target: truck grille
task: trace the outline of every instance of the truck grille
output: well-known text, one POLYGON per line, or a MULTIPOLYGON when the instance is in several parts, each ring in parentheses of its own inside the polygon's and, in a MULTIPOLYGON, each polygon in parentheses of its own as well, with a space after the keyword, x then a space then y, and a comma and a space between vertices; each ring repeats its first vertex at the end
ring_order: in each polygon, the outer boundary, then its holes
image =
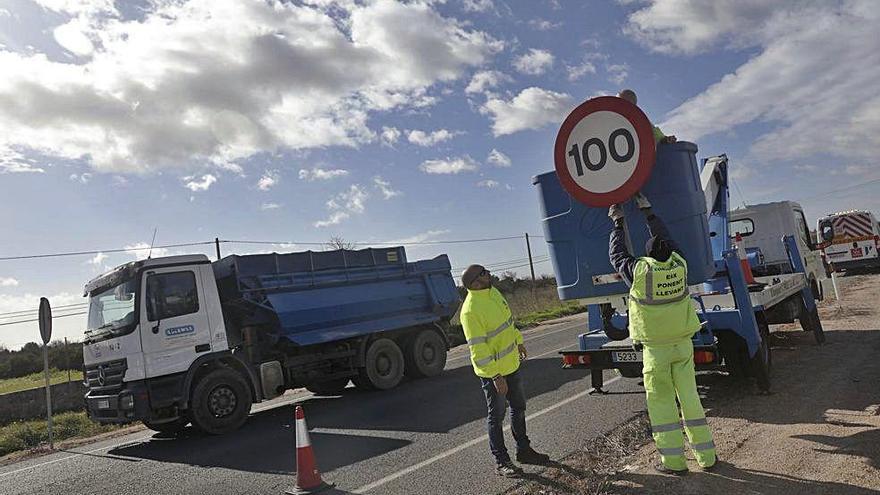
POLYGON ((127 366, 126 358, 92 365, 86 367, 86 379, 89 390, 89 395, 93 396, 104 395, 110 395, 118 393, 123 388, 123 379, 127 366))

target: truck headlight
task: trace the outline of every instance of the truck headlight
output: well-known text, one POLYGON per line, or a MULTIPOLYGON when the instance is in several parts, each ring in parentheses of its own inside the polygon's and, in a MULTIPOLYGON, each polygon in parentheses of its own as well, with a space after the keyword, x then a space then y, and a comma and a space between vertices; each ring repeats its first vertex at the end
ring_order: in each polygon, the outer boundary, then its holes
POLYGON ((128 410, 134 408, 134 399, 132 395, 128 394, 120 396, 119 403, 121 409, 128 410))

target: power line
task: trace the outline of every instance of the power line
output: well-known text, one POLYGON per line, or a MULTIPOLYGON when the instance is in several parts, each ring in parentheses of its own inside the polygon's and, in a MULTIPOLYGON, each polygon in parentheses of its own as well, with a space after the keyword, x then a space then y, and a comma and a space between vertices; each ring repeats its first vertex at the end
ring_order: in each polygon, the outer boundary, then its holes
POLYGON ((153 249, 187 247, 205 245, 214 245, 215 241, 206 241, 204 242, 197 242, 174 244, 148 247, 139 247, 114 249, 53 253, 30 255, 10 256, 0 257, 0 261, 5 261, 31 259, 73 256, 88 255, 93 255, 111 253, 123 253, 135 251, 141 251, 153 249))
MULTIPOLYGON (((410 242, 405 240, 391 241, 351 241, 350 244, 362 246, 377 245, 423 245, 456 244, 489 242, 505 240, 520 239, 525 237, 522 235, 512 236, 450 240, 422 241, 414 241, 410 242)), ((286 241, 230 240, 220 240, 221 243, 245 244, 282 245, 311 245, 326 246, 328 242, 308 242, 286 241)), ((530 237, 543 238, 544 236, 530 234, 530 237)))
MULTIPOLYGON (((0 323, 0 326, 4 326, 18 324, 28 323, 35 322, 39 321, 38 317, 37 319, 22 320, 18 321, 0 323)), ((79 312, 77 313, 73 313, 61 315, 52 315, 52 319, 74 316, 83 315, 87 314, 87 312, 79 312)))

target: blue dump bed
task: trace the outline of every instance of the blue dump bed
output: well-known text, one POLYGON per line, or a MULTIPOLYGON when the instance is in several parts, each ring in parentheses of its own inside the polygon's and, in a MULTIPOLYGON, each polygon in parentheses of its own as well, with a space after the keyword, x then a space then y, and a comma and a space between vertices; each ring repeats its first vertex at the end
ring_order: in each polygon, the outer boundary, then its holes
POLYGON ((298 345, 320 344, 380 332, 448 320, 457 310, 460 300, 451 272, 451 266, 446 254, 431 259, 408 263, 403 247, 278 254, 239 255, 227 256, 213 264, 224 312, 229 309, 237 325, 263 324, 272 327, 284 338, 298 345))
MULTIPOLYGON (((629 292, 624 283, 610 278, 615 272, 608 258, 608 242, 613 225, 607 216, 608 208, 593 208, 580 203, 569 195, 562 187, 555 172, 548 172, 532 179, 538 190, 544 230, 558 284, 559 299, 565 300, 621 294, 629 292)), ((679 142, 658 147, 656 162, 650 177, 642 190, 651 202, 655 212, 665 223, 680 247, 688 263, 688 284, 700 284, 715 273, 706 212, 706 206, 696 159, 697 146, 692 143, 679 142)), ((643 256, 645 243, 649 236, 645 221, 631 201, 625 205, 627 237, 632 255, 643 256)))

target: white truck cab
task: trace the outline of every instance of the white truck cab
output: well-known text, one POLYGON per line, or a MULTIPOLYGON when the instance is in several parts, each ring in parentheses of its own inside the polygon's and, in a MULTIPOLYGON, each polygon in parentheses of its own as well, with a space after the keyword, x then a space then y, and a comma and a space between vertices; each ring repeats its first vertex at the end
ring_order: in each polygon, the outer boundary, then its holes
POLYGON ((798 203, 791 201, 782 201, 747 206, 730 211, 729 231, 731 238, 735 238, 737 233, 741 235, 744 248, 759 248, 764 258, 763 266, 753 270, 757 276, 765 276, 792 273, 788 255, 781 240, 784 235, 794 235, 802 256, 807 276, 816 298, 821 300, 823 295, 821 281, 826 275, 820 252, 813 240, 802 208, 798 203))
POLYGON ((880 227, 875 216, 870 211, 862 210, 853 210, 826 215, 817 221, 817 239, 824 247, 823 251, 827 262, 831 264, 836 271, 844 271, 862 268, 880 268, 880 227))

